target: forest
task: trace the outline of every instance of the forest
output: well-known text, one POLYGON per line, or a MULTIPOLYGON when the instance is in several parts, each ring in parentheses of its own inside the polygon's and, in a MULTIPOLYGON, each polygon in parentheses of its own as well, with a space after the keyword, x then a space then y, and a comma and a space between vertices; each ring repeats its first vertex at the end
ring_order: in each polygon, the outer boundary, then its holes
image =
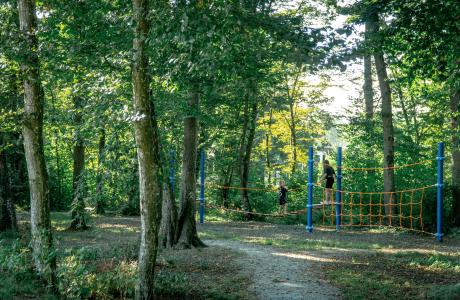
POLYGON ((460 3, 456 0, 79 0, 0 0, 0 299, 460 299, 460 3))

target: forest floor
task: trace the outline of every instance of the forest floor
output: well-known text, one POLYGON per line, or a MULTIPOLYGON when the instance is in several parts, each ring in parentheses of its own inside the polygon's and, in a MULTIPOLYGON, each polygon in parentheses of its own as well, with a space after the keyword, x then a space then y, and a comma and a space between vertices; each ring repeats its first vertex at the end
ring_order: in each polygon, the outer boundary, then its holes
POLYGON ((254 270, 253 283, 248 287, 262 299, 328 299, 333 298, 356 299, 460 299, 460 240, 456 238, 446 238, 442 244, 435 242, 433 237, 392 230, 355 230, 338 232, 327 229, 315 229, 314 234, 306 234, 304 226, 275 224, 255 222, 211 222, 199 227, 202 237, 208 240, 208 244, 225 247, 247 253, 252 257, 260 255, 255 259, 242 258, 243 262, 248 261, 248 268, 254 270), (290 295, 284 298, 281 295, 288 291, 290 295), (247 245, 257 245, 255 249, 247 245), (258 263, 266 263, 260 267, 258 263))
MULTIPOLYGON (((336 232, 332 230, 316 229, 313 234, 306 234, 304 226, 251 222, 225 221, 219 217, 198 227, 200 236, 209 247, 190 250, 161 250, 158 258, 157 281, 156 289, 160 299, 303 299, 460 299, 460 239, 447 237, 444 243, 438 243, 430 236, 417 235, 393 230, 357 230, 336 232)), ((139 217, 92 217, 90 231, 66 231, 70 219, 68 213, 53 213, 52 218, 58 254, 58 270, 59 288, 69 299, 92 297, 96 299, 131 298, 134 294, 139 225, 139 217)), ((0 235, 0 299, 53 299, 30 274, 30 266, 27 249, 29 227, 27 214, 20 215, 21 237, 0 235)))

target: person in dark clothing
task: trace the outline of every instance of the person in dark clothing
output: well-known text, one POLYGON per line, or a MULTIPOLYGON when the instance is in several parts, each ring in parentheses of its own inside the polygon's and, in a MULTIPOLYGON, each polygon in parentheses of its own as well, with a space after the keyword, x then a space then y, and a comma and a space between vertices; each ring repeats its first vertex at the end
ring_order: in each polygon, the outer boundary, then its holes
POLYGON ((321 178, 321 181, 326 180, 325 199, 323 204, 329 205, 333 204, 333 192, 332 188, 335 180, 336 178, 335 170, 331 167, 328 160, 324 160, 323 163, 324 169, 323 167, 324 172, 321 178))
POLYGON ((279 186, 279 207, 278 214, 286 214, 287 212, 287 194, 288 190, 285 186, 285 182, 284 181, 280 181, 279 186))

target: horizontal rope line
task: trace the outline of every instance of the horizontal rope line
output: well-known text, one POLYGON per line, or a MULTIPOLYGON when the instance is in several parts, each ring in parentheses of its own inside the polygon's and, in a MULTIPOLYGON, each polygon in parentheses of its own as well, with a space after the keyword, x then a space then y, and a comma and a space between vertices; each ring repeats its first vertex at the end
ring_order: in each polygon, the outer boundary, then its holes
POLYGON ((415 166, 424 164, 435 161, 435 159, 430 159, 432 160, 425 160, 420 162, 409 164, 401 165, 397 166, 381 167, 357 167, 359 168, 349 167, 337 166, 337 168, 339 168, 343 170, 352 170, 359 171, 378 170, 398 169, 402 168, 415 166))
MULTIPOLYGON (((280 189, 276 188, 257 188, 245 187, 247 188, 232 186, 224 186, 213 184, 207 184, 208 187, 211 188, 227 189, 246 190, 254 190, 263 191, 276 192, 280 189)), ((288 189, 288 192, 301 191, 306 189, 304 188, 297 188, 293 189, 288 189)))
MULTIPOLYGON (((400 193, 416 191, 423 190, 436 186, 436 184, 434 184, 432 185, 426 186, 418 188, 403 190, 391 192, 355 192, 342 190, 330 189, 331 190, 334 192, 339 192, 343 194, 370 194, 368 195, 375 194, 396 194, 400 193)), ((326 190, 326 188, 320 185, 316 184, 313 185, 320 188, 326 190)))
POLYGON ((219 206, 209 205, 207 206, 210 208, 220 209, 223 210, 228 211, 245 214, 260 215, 266 216, 281 217, 288 215, 297 215, 306 213, 306 209, 294 211, 289 212, 285 214, 269 213, 264 213, 248 211, 237 209, 232 209, 219 206))

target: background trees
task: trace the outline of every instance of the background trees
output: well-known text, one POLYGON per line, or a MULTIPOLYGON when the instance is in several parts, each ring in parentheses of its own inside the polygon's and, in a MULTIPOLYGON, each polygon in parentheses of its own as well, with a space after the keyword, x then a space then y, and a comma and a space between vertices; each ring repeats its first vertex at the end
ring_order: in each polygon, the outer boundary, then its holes
MULTIPOLYGON (((458 17, 460 8, 456 1, 356 1, 347 6, 331 1, 235 1, 217 0, 134 2, 134 22, 132 8, 125 0, 64 1, 2 1, 0 7, 0 230, 17 229, 15 207, 31 211, 33 239, 37 269, 43 273, 52 272, 54 261, 45 259, 45 252, 53 252, 48 210, 72 210, 69 223, 73 229, 87 228, 91 212, 139 215, 144 219, 140 260, 142 289, 146 299, 152 295, 150 274, 153 270, 161 200, 166 204, 163 211, 162 240, 165 246, 198 247, 203 245, 198 236, 195 218, 199 151, 207 152, 207 198, 210 203, 246 210, 245 219, 254 218, 250 211, 273 212, 277 204, 276 197, 270 190, 282 179, 299 192, 289 195, 293 209, 305 207, 306 150, 310 144, 329 158, 335 156, 334 149, 340 143, 345 147, 345 160, 356 167, 385 166, 423 161, 434 157, 435 142, 447 141, 449 184, 446 188, 447 226, 460 224, 459 67, 458 17), (330 111, 332 100, 328 92, 333 83, 333 71, 344 71, 362 64, 364 72, 350 75, 346 82, 358 81, 363 87, 343 116, 330 111), (343 27, 333 23, 334 18, 348 18, 343 27), (167 173, 178 179, 168 183, 167 173), (249 188, 264 189, 268 192, 253 191, 249 188)), ((411 171, 388 169, 385 173, 367 172, 364 176, 351 172, 345 174, 344 188, 351 191, 388 191, 432 184, 434 180, 433 164, 427 163, 411 171)), ((427 195, 427 204, 431 205, 434 195, 427 195)), ((431 221, 429 214, 424 222, 429 226, 431 221)))

